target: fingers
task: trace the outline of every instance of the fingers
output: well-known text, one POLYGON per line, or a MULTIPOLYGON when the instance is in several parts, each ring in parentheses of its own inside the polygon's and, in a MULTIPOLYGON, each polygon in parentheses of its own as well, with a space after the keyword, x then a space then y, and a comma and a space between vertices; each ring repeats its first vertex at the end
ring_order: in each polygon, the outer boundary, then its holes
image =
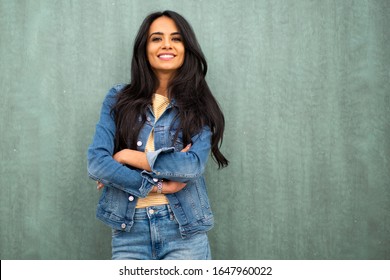
POLYGON ((175 193, 183 189, 186 185, 186 183, 184 183, 173 181, 164 181, 163 188, 163 193, 167 193, 172 194, 170 193, 175 193))
POLYGON ((191 144, 189 144, 180 151, 182 152, 186 152, 190 150, 191 146, 191 144))
POLYGON ((97 184, 97 190, 99 190, 103 188, 104 186, 104 184, 98 181, 96 182, 97 184))

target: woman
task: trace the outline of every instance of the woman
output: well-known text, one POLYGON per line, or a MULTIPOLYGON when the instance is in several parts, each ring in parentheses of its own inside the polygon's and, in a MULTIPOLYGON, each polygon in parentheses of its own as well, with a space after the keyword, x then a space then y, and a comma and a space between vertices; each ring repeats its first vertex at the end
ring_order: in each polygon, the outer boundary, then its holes
POLYGON ((207 69, 206 61, 190 25, 183 17, 172 11, 152 13, 143 21, 135 40, 131 69, 131 84, 114 86, 105 98, 93 141, 88 150, 88 168, 89 176, 98 182, 98 189, 104 189, 97 207, 97 217, 112 228, 112 259, 211 259, 210 250, 206 232, 213 227, 213 216, 210 208, 203 174, 210 152, 220 168, 228 165, 228 161, 218 148, 222 142, 224 127, 224 117, 205 80, 207 69))

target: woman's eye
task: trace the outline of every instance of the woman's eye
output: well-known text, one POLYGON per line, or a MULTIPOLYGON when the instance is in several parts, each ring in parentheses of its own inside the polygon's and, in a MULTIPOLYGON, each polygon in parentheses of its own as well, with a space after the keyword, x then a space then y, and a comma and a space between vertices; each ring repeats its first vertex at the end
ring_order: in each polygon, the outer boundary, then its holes
POLYGON ((159 37, 152 37, 151 41, 154 42, 162 41, 161 40, 161 38, 159 37))
POLYGON ((182 41, 180 37, 174 37, 173 36, 172 41, 181 42, 182 41))

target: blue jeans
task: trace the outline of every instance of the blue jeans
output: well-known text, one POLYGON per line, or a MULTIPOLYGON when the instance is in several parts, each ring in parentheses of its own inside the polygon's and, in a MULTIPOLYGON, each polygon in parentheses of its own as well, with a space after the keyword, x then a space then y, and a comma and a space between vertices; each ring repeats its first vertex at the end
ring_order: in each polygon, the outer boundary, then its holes
POLYGON ((206 233, 198 233, 187 239, 182 239, 179 229, 179 225, 177 222, 169 205, 162 205, 136 209, 134 217, 134 224, 129 232, 118 230, 112 230, 112 259, 154 260, 168 259, 175 260, 204 260, 211 259, 210 248, 207 235, 206 233))

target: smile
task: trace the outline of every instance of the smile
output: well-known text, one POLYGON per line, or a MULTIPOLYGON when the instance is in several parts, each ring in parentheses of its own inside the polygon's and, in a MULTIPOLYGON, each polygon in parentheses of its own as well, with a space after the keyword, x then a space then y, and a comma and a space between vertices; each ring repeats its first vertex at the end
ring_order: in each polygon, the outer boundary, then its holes
POLYGON ((158 59, 159 58, 162 60, 170 60, 174 58, 176 56, 173 54, 169 53, 166 53, 158 55, 158 59))

